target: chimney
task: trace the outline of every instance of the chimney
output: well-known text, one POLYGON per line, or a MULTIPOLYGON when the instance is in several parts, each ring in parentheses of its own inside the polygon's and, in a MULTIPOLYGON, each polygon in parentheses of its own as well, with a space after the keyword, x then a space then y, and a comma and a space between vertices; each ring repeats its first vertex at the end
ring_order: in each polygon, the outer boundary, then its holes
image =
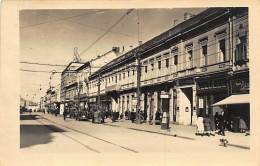
POLYGON ((185 21, 195 16, 194 14, 188 13, 184 13, 184 21, 185 21))
POLYGON ((116 53, 119 53, 120 49, 119 47, 112 47, 112 51, 116 53))

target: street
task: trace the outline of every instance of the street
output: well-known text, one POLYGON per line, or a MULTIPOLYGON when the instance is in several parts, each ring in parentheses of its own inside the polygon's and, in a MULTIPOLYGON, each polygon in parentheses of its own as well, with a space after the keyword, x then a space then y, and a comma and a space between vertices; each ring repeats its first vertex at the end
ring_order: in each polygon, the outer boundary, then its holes
POLYGON ((61 116, 55 117, 54 115, 38 113, 26 114, 20 115, 20 147, 22 152, 37 152, 46 153, 50 152, 55 153, 77 152, 92 153, 145 153, 154 152, 158 153, 187 152, 242 152, 249 153, 249 147, 238 145, 244 142, 250 142, 248 136, 241 135, 241 132, 234 136, 234 133, 227 133, 226 139, 228 139, 230 144, 226 147, 220 146, 219 138, 220 139, 224 137, 218 135, 209 137, 205 136, 203 137, 194 135, 195 127, 188 126, 175 125, 172 132, 163 131, 157 132, 159 126, 143 124, 139 125, 121 121, 113 123, 106 119, 106 124, 93 124, 87 121, 77 121, 69 118, 65 122, 61 116))

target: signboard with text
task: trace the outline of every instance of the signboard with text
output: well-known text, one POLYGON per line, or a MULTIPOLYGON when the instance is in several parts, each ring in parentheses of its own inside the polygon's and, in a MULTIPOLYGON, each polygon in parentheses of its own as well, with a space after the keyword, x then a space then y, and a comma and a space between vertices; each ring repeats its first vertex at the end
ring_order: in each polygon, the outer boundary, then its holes
POLYGON ((249 87, 250 89, 249 83, 249 79, 238 79, 236 80, 231 80, 231 93, 234 94, 249 93, 249 87))

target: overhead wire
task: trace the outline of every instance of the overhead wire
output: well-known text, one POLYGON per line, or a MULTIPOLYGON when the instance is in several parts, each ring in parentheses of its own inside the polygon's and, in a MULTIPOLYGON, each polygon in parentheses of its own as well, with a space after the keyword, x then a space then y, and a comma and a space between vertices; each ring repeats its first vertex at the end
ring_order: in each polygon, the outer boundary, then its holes
POLYGON ((126 12, 128 13, 126 13, 122 16, 110 27, 99 37, 88 47, 80 54, 80 56, 86 52, 87 51, 93 46, 101 39, 109 32, 110 32, 110 30, 114 28, 118 23, 122 21, 125 17, 131 13, 134 9, 131 9, 126 12))
POLYGON ((50 21, 40 23, 28 25, 20 27, 21 28, 25 28, 41 25, 51 23, 59 21, 61 21, 77 17, 80 17, 81 16, 90 14, 99 12, 101 11, 92 11, 94 12, 83 13, 85 14, 76 15, 64 18, 62 18, 50 21))
MULTIPOLYGON (((97 26, 92 26, 85 24, 70 20, 65 20, 76 24, 77 24, 88 27, 89 28, 93 29, 97 30, 95 29, 102 30, 106 30, 104 28, 96 27, 97 26)), ((117 32, 111 31, 109 32, 113 33, 117 35, 121 35, 133 38, 136 38, 133 36, 128 34, 117 32)), ((58 19, 57 18, 57 17, 52 16, 52 15, 40 13, 36 13, 38 14, 48 16, 54 18, 58 19)))

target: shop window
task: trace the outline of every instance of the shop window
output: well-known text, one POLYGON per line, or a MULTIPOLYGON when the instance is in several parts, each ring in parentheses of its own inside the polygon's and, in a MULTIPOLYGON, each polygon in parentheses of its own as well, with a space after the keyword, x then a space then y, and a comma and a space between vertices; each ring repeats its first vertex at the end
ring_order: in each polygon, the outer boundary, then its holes
POLYGON ((164 60, 166 61, 166 68, 170 67, 169 66, 169 59, 164 60))
POLYGON ((223 39, 219 41, 219 60, 220 62, 224 62, 226 59, 226 52, 225 39, 223 39))

